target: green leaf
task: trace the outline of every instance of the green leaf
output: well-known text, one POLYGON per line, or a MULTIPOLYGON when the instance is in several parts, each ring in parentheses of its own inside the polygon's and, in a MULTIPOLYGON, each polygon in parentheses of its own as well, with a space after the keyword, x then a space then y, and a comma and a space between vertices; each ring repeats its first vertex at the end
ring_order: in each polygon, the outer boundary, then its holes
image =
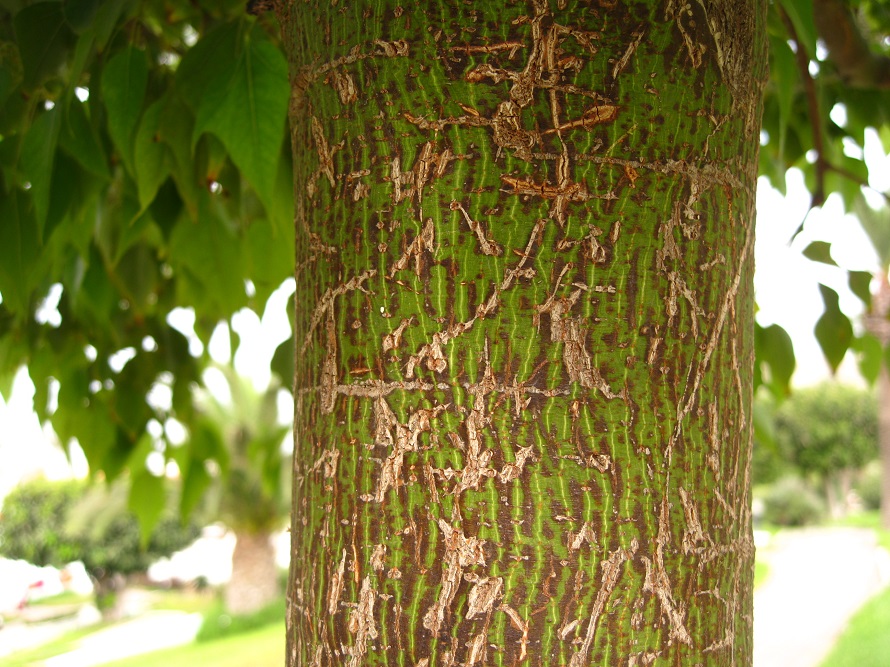
POLYGON ((160 123, 161 113, 165 105, 164 101, 159 100, 148 107, 143 116, 136 136, 134 153, 137 185, 141 211, 145 210, 152 202, 160 186, 166 178, 169 172, 166 161, 167 150, 165 144, 160 141, 160 123))
POLYGON ((210 194, 204 191, 202 209, 198 222, 181 221, 172 232, 170 242, 170 258, 175 270, 179 271, 179 289, 183 291, 181 297, 184 303, 193 303, 197 311, 202 312, 215 321, 229 316, 247 303, 243 279, 242 256, 243 244, 226 225, 217 204, 213 202, 210 194))
POLYGON ((97 326, 104 331, 111 328, 111 318, 117 307, 118 299, 117 293, 109 281, 108 276, 100 253, 96 246, 91 246, 88 261, 76 267, 73 277, 73 281, 65 283, 65 288, 71 296, 72 309, 79 318, 83 318, 86 322, 97 326))
MULTIPOLYGON (((43 234, 45 240, 44 257, 53 252, 52 236, 65 219, 81 222, 84 209, 93 201, 99 190, 100 182, 85 170, 64 152, 58 151, 54 161, 49 203, 43 234)), ((62 225, 63 233, 70 231, 70 226, 62 225)), ((72 226, 78 224, 72 221, 72 226)))
POLYGON ((102 96, 108 115, 108 129, 113 141, 130 173, 134 173, 134 157, 133 153, 134 133, 139 122, 146 90, 148 75, 147 61, 144 52, 134 47, 129 47, 110 59, 103 72, 101 81, 102 96))
POLYGON ((810 60, 815 60, 816 56, 817 34, 814 19, 812 0, 779 0, 779 3, 788 15, 795 29, 798 38, 804 47, 810 60))
POLYGON ((0 107, 6 104, 7 99, 21 83, 23 78, 23 68, 17 44, 12 41, 8 41, 0 40, 0 107))
POLYGON ((189 516, 199 504, 213 480, 205 465, 208 460, 217 461, 224 477, 228 473, 229 459, 220 433, 207 417, 199 417, 194 422, 187 445, 174 451, 183 476, 182 494, 180 500, 180 513, 183 518, 189 516))
POLYGON ((181 517, 184 519, 190 516, 204 496, 205 492, 212 482, 212 478, 206 468, 204 459, 190 457, 186 466, 179 465, 183 472, 180 508, 181 517))
POLYGON ((67 0, 64 4, 64 16, 68 25, 75 33, 79 34, 83 32, 92 25, 99 7, 102 3, 100 0, 67 0))
POLYGON ((890 153, 890 126, 882 125, 878 130, 878 134, 882 144, 883 148, 886 153, 890 153))
POLYGON ((883 354, 881 343, 874 335, 866 333, 861 336, 854 339, 850 348, 857 352, 860 373, 869 384, 873 385, 877 379, 881 369, 883 354))
POLYGON ((856 204, 861 195, 861 183, 868 182, 868 168, 864 161, 844 155, 840 155, 831 160, 833 165, 841 171, 829 170, 824 176, 826 193, 838 192, 842 197, 846 211, 851 212, 855 210, 856 204))
POLYGON ((780 158, 783 156, 786 136, 799 79, 795 56, 786 40, 770 37, 770 76, 773 84, 772 91, 775 95, 778 103, 779 113, 779 139, 778 154, 780 158))
MULTIPOLYGON (((137 439, 138 435, 143 431, 147 422, 154 415, 146 400, 146 395, 151 385, 151 381, 139 376, 139 367, 152 367, 150 360, 146 360, 147 353, 137 353, 137 357, 129 361, 119 376, 115 377, 114 391, 109 393, 108 402, 109 418, 114 418, 126 435, 130 442, 137 439)), ((130 448, 128 443, 125 448, 130 448)))
POLYGON ((883 268, 886 269, 890 263, 890 206, 885 205, 879 209, 873 209, 860 193, 853 206, 853 210, 863 229, 869 238, 883 268))
POLYGON ((21 316, 29 313, 29 304, 34 281, 34 271, 40 252, 40 242, 31 197, 27 194, 16 189, 4 196, 0 196, 0 293, 3 297, 3 302, 9 310, 21 316))
POLYGON ((246 272, 255 283, 257 290, 257 300, 263 304, 273 290, 278 288, 284 280, 293 274, 294 266, 294 246, 292 234, 287 238, 268 221, 262 220, 253 223, 247 230, 247 247, 248 251, 246 272))
POLYGON ((842 361, 853 339, 853 329, 849 319, 839 308, 839 299, 837 293, 832 289, 820 283, 819 287, 825 306, 825 311, 817 322, 814 329, 817 340, 830 367, 834 373, 842 361))
POLYGON ((143 241, 134 244, 126 251, 118 262, 116 269, 119 288, 128 301, 130 308, 136 316, 141 318, 155 308, 159 277, 159 263, 153 248, 143 241))
POLYGON ((864 304, 867 310, 871 307, 872 298, 871 291, 871 282, 873 277, 870 271, 848 271, 848 284, 851 290, 864 304))
POLYGON ((197 181, 191 140, 194 128, 194 115, 179 95, 171 94, 166 97, 165 106, 159 122, 160 137, 169 148, 169 158, 171 162, 171 172, 182 200, 186 204, 191 218, 197 219, 199 188, 197 181))
POLYGON ((146 546, 165 509, 166 503, 165 478, 153 476, 139 461, 135 463, 128 503, 128 508, 137 518, 139 523, 142 546, 146 546))
POLYGON ((149 213, 145 212, 140 214, 138 208, 138 203, 134 198, 126 197, 123 202, 121 214, 123 224, 118 237, 114 257, 114 263, 118 270, 122 268, 121 263, 124 257, 134 245, 149 238, 154 230, 153 221, 149 213))
POLYGON ((61 148, 92 173, 104 179, 109 177, 107 157, 87 117, 85 109, 86 105, 76 98, 72 98, 64 107, 59 142, 61 148))
POLYGON ((24 8, 15 15, 13 22, 24 71, 24 84, 30 87, 38 85, 47 77, 57 72, 64 62, 69 48, 75 38, 66 24, 62 2, 39 2, 24 8))
POLYGON ((778 444, 776 440, 774 407, 766 401, 762 400, 754 400, 752 411, 753 415, 754 437, 758 444, 763 444, 774 451, 778 451, 778 444))
POLYGON ((280 50, 270 43, 256 26, 247 27, 240 21, 221 26, 196 44, 183 60, 177 73, 177 85, 187 103, 196 111, 193 145, 205 131, 216 135, 226 147, 235 163, 258 193, 267 209, 272 208, 277 169, 284 137, 289 91, 286 62, 280 50))
POLYGON ((295 347, 293 335, 277 347, 273 355, 271 362, 271 369, 280 379, 283 385, 287 387, 292 387, 294 379, 295 347))
POLYGON ((6 335, 0 335, 0 396, 8 403, 10 399, 13 382, 20 366, 26 363, 28 356, 27 346, 8 332, 6 335))
POLYGON ((102 50, 106 46, 122 13, 127 10, 135 4, 134 0, 102 0, 99 4, 96 14, 91 26, 95 32, 95 37, 98 47, 102 50))
POLYGON ((117 432, 98 399, 85 399, 74 405, 61 405, 61 399, 65 386, 65 381, 60 379, 59 406, 53 416, 52 423, 54 429, 62 440, 66 441, 70 438, 76 438, 81 446, 91 471, 106 470, 106 458, 115 446, 117 432))
POLYGON ((282 151, 278 171, 278 179, 275 185, 274 199, 271 207, 267 207, 268 215, 276 229, 288 239, 289 244, 293 247, 294 224, 293 167, 290 157, 289 147, 282 151))
POLYGON ((786 331, 780 325, 775 324, 765 327, 755 325, 755 348, 758 365, 765 364, 769 366, 769 388, 777 396, 787 395, 790 391, 790 381, 796 366, 795 357, 792 340, 786 331))
POLYGON ((820 262, 834 266, 837 266, 836 262, 831 258, 830 251, 830 243, 823 241, 814 241, 803 250, 802 254, 809 259, 815 261, 820 262))
POLYGON ((21 164, 23 175, 29 183, 35 210, 35 217, 39 232, 38 235, 41 239, 48 209, 54 158, 60 130, 60 112, 54 108, 39 115, 25 136, 22 147, 21 164))

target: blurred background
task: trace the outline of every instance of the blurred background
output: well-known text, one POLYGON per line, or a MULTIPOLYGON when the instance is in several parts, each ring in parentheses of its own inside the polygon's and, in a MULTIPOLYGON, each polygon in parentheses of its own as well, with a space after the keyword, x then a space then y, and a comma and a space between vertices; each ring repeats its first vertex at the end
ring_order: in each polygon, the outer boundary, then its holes
MULTIPOLYGON (((293 355, 293 244, 292 175, 285 120, 290 89, 273 14, 246 15, 244 2, 83 0, 68 2, 0 2, 0 563, 0 664, 12 666, 281 665, 284 652, 284 585, 288 565, 293 355)), ((757 555, 755 589, 755 667, 890 666, 890 443, 890 385, 886 370, 890 356, 890 207, 890 97, 888 81, 851 77, 849 63, 835 57, 809 0, 778 0, 769 6, 770 65, 762 132, 756 249, 757 353, 753 495, 757 555)), ((887 64, 890 13, 881 1, 856 0, 842 16, 877 61, 887 64)))

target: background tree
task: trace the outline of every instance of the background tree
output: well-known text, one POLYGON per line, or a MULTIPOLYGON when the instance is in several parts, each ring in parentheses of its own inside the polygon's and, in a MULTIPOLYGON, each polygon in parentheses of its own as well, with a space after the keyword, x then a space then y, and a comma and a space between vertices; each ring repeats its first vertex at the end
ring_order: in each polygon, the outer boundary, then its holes
POLYGON ((89 486, 80 481, 48 482, 40 479, 18 485, 5 499, 0 522, 0 553, 9 558, 26 560, 36 565, 61 567, 75 561, 81 561, 93 583, 97 605, 105 617, 118 614, 117 595, 124 586, 128 575, 145 572, 152 563, 188 546, 200 533, 194 522, 183 526, 172 505, 166 510, 149 535, 143 535, 137 518, 127 507, 127 487, 119 483, 108 488, 89 486))
MULTIPOLYGON (((873 338, 863 337, 861 346, 862 352, 880 357, 880 351, 890 343, 890 282, 887 275, 890 268, 890 208, 886 205, 874 210, 863 197, 856 201, 856 214, 871 242, 877 256, 879 265, 873 280, 868 306, 863 318, 864 329, 873 338)), ((875 379, 874 372, 868 377, 873 383, 877 380, 878 420, 881 460, 881 519, 884 527, 890 529, 890 377, 886 364, 882 364, 875 379)))
MULTIPOLYGON (((230 365, 213 366, 217 380, 223 379, 229 395, 222 398, 205 387, 196 390, 196 407, 199 413, 195 421, 192 446, 218 465, 221 472, 204 503, 210 515, 220 520, 235 534, 236 541, 232 559, 232 576, 225 590, 225 605, 230 614, 244 614, 259 610, 274 601, 281 594, 273 536, 286 525, 289 507, 291 459, 282 448, 290 427, 280 423, 278 412, 278 395, 281 387, 274 383, 262 392, 256 391, 249 380, 238 375, 230 365)), ((186 474, 206 475, 206 463, 197 470, 189 468, 186 474)))
POLYGON ((797 390, 776 410, 775 419, 776 438, 780 446, 802 475, 815 477, 822 487, 829 507, 834 517, 846 512, 847 496, 852 487, 853 475, 867 463, 878 456, 878 431, 877 408, 874 395, 870 392, 837 383, 826 383, 815 387, 797 390))
POLYGON ((53 563, 65 564, 77 560, 76 548, 65 531, 64 517, 67 511, 84 493, 83 484, 75 481, 60 483, 48 482, 40 478, 17 486, 4 500, 0 517, 0 551, 5 557, 25 560, 33 564, 42 565, 53 563))

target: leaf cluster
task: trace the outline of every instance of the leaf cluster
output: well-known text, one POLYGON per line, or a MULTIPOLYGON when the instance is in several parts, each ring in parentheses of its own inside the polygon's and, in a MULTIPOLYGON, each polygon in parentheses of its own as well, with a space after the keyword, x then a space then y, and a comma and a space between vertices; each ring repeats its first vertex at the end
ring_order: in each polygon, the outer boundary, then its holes
MULTIPOLYGON (((888 193, 878 193, 869 185, 869 170, 864 158, 867 130, 874 129, 886 152, 890 150, 890 13, 881 0, 778 0, 770 4, 768 23, 770 75, 766 88, 762 126, 760 170, 773 186, 784 193, 786 172, 793 167, 802 171, 811 197, 811 207, 820 207, 831 193, 840 195, 846 211, 859 216, 885 268, 890 257, 890 224, 868 225, 864 218, 877 215, 864 202, 864 190, 883 198, 886 212, 888 193)), ((837 292, 820 284, 825 309, 814 332, 830 367, 835 371, 849 349, 857 354, 864 377, 873 383, 887 354, 881 347, 888 341, 871 335, 857 336, 848 316, 839 309, 837 292)), ((785 395, 794 365, 790 341, 774 327, 757 330, 758 377, 777 395, 785 395)), ((872 307, 870 272, 848 271, 848 286, 864 303, 867 310, 872 307)), ((831 257, 829 244, 818 240, 806 248, 803 254, 814 261, 838 266, 831 257)))
POLYGON ((196 312, 195 331, 206 345, 215 325, 243 307, 258 308, 293 270, 292 181, 286 122, 289 89, 286 62, 276 41, 275 16, 247 16, 243 2, 171 2, 164 0, 78 0, 35 2, 0 2, 0 394, 8 398, 14 373, 25 364, 36 387, 35 408, 42 419, 49 419, 61 440, 78 439, 93 471, 112 479, 128 468, 133 470, 134 495, 150 504, 162 494, 158 480, 143 469, 146 444, 146 424, 174 417, 191 424, 191 387, 205 361, 191 354, 187 338, 170 324, 170 313, 186 307, 196 312), (160 410, 145 398, 157 384, 169 388, 172 404, 160 410))

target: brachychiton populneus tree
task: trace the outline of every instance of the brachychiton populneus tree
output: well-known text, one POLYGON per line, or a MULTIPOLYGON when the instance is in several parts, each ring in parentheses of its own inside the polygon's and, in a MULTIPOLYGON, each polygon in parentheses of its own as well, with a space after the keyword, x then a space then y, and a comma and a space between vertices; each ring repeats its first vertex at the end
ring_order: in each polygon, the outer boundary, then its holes
POLYGON ((753 343, 753 217, 762 83, 765 75, 764 2, 530 2, 294 2, 284 12, 285 45, 291 62, 296 208, 296 435, 292 570, 288 596, 288 661, 290 665, 726 665, 751 663, 753 554, 749 501, 753 343))

